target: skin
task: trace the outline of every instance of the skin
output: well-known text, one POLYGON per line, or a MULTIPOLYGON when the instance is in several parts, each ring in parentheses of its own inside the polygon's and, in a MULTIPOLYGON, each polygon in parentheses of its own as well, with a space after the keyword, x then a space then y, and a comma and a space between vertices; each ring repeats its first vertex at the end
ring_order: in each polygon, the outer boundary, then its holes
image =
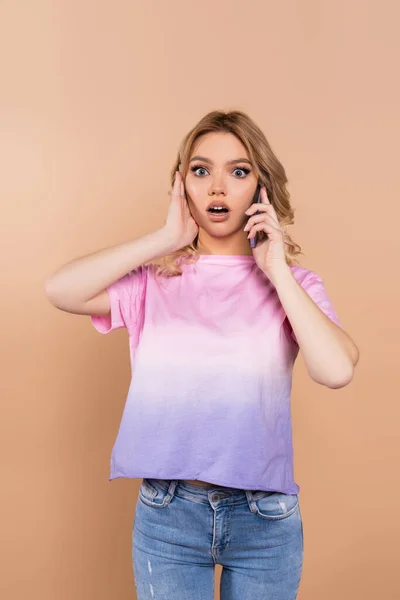
POLYGON ((190 211, 199 228, 198 247, 200 254, 235 255, 251 255, 252 251, 246 233, 243 229, 248 219, 245 212, 251 205, 257 186, 257 176, 251 165, 243 161, 230 165, 226 163, 230 160, 242 158, 250 160, 247 151, 241 142, 232 133, 213 132, 201 136, 194 145, 188 170, 184 181, 187 199, 190 211), (224 222, 212 222, 209 218, 206 208, 213 199, 225 201, 231 210, 230 218, 224 222), (201 156, 210 159, 211 163, 201 160, 191 160, 196 156, 201 156), (242 168, 251 170, 247 175, 242 168), (192 171, 191 167, 196 167, 196 171, 192 171))

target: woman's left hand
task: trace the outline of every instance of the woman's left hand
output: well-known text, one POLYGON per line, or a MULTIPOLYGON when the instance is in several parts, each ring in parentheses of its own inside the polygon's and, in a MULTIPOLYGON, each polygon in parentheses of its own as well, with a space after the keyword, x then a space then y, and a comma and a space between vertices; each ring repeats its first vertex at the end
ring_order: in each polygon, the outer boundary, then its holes
POLYGON ((280 226, 276 211, 268 199, 264 185, 261 189, 261 202, 252 204, 244 213, 250 217, 243 231, 249 231, 248 239, 255 237, 257 231, 264 231, 268 236, 268 238, 258 242, 255 248, 253 248, 253 254, 258 266, 269 278, 273 283, 282 272, 287 272, 290 268, 286 261, 284 237, 284 233, 280 226), (258 210, 262 214, 255 215, 258 210))

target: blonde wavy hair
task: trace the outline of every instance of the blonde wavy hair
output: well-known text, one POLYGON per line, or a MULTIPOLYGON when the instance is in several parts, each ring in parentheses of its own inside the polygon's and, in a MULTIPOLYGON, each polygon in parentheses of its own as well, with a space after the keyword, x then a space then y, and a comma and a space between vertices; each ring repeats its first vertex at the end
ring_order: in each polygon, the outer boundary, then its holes
MULTIPOLYGON (((288 180, 283 166, 274 153, 263 132, 245 112, 237 110, 233 110, 228 112, 215 110, 208 113, 187 133, 180 145, 177 157, 171 170, 171 190, 174 184, 175 172, 179 169, 184 181, 188 170, 193 147, 197 139, 202 135, 212 132, 228 132, 234 134, 242 143, 247 151, 255 173, 260 183, 266 187, 269 200, 274 207, 284 234, 286 262, 290 266, 299 264, 295 256, 302 253, 300 246, 291 239, 286 230, 288 226, 294 223, 294 210, 291 206, 289 193, 286 187, 288 180)), ((193 242, 173 253, 152 260, 147 263, 156 267, 156 275, 170 276, 181 275, 183 270, 179 266, 186 263, 192 263, 198 260, 197 246, 198 234, 193 242)))

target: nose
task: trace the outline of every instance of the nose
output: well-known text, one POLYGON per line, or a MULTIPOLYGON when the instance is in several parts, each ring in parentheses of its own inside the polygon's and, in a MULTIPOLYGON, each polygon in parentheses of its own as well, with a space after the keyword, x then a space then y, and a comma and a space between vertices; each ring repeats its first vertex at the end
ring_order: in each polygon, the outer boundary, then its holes
POLYGON ((219 181, 213 181, 211 185, 210 186, 208 194, 210 196, 215 195, 220 196, 218 195, 222 194, 226 195, 226 190, 224 185, 219 181))

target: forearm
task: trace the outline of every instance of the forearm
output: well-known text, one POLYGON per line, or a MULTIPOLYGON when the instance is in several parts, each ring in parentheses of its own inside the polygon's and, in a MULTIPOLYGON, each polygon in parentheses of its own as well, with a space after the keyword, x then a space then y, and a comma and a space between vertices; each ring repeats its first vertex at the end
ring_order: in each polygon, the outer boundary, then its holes
POLYGON ((74 259, 61 267, 44 283, 47 296, 56 303, 58 298, 62 298, 64 302, 78 302, 83 303, 91 299, 114 282, 144 263, 174 251, 174 247, 170 242, 167 234, 162 228, 156 231, 136 239, 103 249, 85 256, 74 259))
POLYGON ((278 295, 296 337, 309 374, 314 381, 331 388, 338 388, 347 385, 352 379, 359 355, 358 348, 345 331, 344 331, 323 313, 297 281, 289 268, 284 270, 274 283, 278 295))

